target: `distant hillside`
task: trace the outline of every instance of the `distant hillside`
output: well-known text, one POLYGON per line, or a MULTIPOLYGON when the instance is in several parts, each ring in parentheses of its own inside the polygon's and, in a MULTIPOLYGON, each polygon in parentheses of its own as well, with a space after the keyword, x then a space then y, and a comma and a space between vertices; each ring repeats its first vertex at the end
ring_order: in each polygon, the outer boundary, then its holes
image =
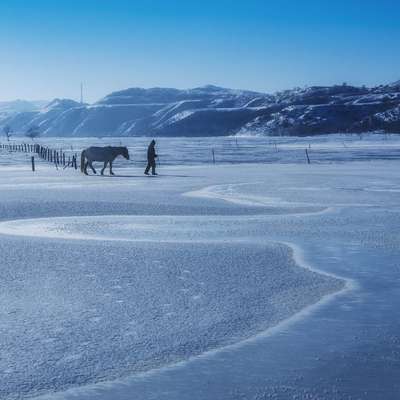
POLYGON ((342 85, 323 87, 298 88, 271 94, 248 91, 227 89, 209 85, 193 89, 181 90, 170 88, 154 88, 150 89, 132 88, 112 93, 94 104, 82 104, 66 99, 56 99, 39 110, 31 109, 0 116, 0 127, 8 125, 16 132, 23 133, 32 126, 38 126, 43 135, 52 136, 218 136, 238 134, 287 135, 310 135, 341 132, 353 132, 381 130, 387 132, 400 132, 400 81, 393 84, 371 88, 342 85))
POLYGON ((47 104, 47 101, 35 101, 17 100, 12 101, 0 101, 0 119, 21 112, 32 111, 36 111, 38 110, 47 104))

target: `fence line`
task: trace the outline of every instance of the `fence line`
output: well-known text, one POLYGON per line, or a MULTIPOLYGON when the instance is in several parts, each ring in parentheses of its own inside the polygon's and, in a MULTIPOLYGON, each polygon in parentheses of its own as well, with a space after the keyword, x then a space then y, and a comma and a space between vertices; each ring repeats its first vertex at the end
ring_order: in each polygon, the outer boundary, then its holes
POLYGON ((45 161, 55 164, 56 167, 62 166, 65 168, 70 167, 76 169, 78 169, 77 153, 67 156, 62 150, 58 150, 52 149, 48 147, 37 144, 21 143, 22 144, 10 143, 1 143, 0 148, 12 152, 20 152, 24 153, 37 154, 39 158, 45 161))

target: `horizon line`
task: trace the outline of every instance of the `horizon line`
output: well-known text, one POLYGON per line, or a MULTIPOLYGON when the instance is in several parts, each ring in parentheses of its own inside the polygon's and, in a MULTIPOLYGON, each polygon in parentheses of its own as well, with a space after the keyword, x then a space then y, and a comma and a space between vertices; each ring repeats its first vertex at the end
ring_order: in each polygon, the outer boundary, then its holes
MULTIPOLYGON (((120 92, 132 89, 141 89, 145 90, 160 89, 169 89, 182 91, 200 89, 211 87, 218 89, 237 91, 252 92, 267 95, 274 95, 282 92, 300 89, 314 88, 321 87, 321 88, 326 87, 345 86, 372 89, 381 87, 385 87, 397 85, 400 85, 400 79, 392 82, 384 83, 369 86, 364 84, 358 85, 345 81, 340 84, 322 85, 313 84, 300 86, 294 86, 290 88, 277 90, 272 92, 262 91, 254 89, 235 88, 231 87, 221 86, 214 84, 205 84, 200 86, 188 87, 184 88, 180 87, 164 86, 131 86, 124 89, 117 89, 108 93, 102 97, 92 102, 84 102, 83 105, 94 104, 104 98, 114 93, 120 92)), ((54 97, 51 99, 25 98, 1 99, 0 98, 0 103, 9 103, 21 101, 22 102, 45 102, 49 103, 55 100, 72 100, 80 103, 80 92, 78 101, 70 97, 54 97)))

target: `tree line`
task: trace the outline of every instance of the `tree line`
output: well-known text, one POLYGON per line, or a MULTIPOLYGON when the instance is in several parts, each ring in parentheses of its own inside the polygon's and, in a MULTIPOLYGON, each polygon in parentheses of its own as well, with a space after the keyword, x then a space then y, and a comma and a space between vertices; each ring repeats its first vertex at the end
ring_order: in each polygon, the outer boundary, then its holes
MULTIPOLYGON (((35 125, 28 128, 25 133, 25 136, 33 140, 38 137, 40 136, 40 127, 35 125)), ((14 132, 11 126, 7 125, 3 127, 3 132, 6 137, 7 141, 10 141, 10 139, 14 132)))

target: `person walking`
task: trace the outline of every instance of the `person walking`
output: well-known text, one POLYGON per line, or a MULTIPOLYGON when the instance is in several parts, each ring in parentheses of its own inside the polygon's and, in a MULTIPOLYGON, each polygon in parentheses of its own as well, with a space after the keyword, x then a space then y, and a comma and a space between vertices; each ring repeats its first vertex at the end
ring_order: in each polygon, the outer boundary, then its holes
POLYGON ((147 159, 148 163, 146 168, 144 174, 149 175, 149 171, 151 167, 152 171, 152 175, 157 175, 156 171, 155 173, 156 164, 155 160, 157 157, 157 155, 155 151, 155 144, 157 143, 153 139, 148 147, 147 154, 147 159))

